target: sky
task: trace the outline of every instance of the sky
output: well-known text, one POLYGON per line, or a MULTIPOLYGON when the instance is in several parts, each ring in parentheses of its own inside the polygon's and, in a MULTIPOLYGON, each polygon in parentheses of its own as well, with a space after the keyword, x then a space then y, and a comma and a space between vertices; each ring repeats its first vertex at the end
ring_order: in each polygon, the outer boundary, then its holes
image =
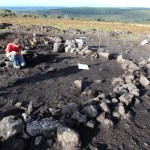
POLYGON ((81 6, 88 7, 143 7, 150 8, 150 0, 0 0, 0 6, 59 6, 76 7, 83 7, 81 6))

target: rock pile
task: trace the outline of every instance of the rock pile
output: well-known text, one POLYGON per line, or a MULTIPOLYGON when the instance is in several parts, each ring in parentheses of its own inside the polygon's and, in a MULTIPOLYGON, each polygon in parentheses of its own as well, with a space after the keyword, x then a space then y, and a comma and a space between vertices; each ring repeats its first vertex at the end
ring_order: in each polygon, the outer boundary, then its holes
POLYGON ((49 26, 40 26, 36 25, 28 26, 29 27, 22 25, 16 25, 15 27, 14 25, 14 30, 18 32, 28 32, 32 33, 30 32, 35 33, 47 33, 48 32, 53 34, 56 33, 60 33, 61 31, 62 30, 49 26))

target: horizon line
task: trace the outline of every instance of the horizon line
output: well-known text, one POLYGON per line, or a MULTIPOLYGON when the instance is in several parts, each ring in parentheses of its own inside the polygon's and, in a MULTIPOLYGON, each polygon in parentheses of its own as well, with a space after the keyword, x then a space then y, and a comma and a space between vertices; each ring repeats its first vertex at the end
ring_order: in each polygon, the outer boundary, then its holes
POLYGON ((142 7, 138 6, 140 7, 134 6, 125 6, 127 7, 120 6, 114 7, 116 6, 103 6, 99 7, 95 6, 27 6, 29 5, 25 6, 20 6, 22 5, 18 6, 0 6, 1 7, 68 7, 69 8, 74 7, 78 8, 79 7, 83 7, 87 8, 85 7, 90 8, 145 8, 150 9, 150 7, 142 7))

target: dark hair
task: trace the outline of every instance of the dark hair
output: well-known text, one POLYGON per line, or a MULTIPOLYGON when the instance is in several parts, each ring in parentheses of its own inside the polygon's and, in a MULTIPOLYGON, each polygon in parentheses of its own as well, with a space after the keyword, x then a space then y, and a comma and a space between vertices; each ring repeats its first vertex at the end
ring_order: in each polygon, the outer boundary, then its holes
POLYGON ((15 38, 17 39, 14 39, 13 43, 17 45, 21 43, 19 42, 21 42, 19 38, 15 38))

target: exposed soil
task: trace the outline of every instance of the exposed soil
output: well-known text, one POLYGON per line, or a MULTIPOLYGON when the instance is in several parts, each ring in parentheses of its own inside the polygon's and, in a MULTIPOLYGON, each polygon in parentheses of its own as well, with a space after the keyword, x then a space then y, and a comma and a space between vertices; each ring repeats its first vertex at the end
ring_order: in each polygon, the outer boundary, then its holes
MULTIPOLYGON (((52 53, 52 50, 44 47, 42 48, 35 48, 30 50, 38 55, 35 57, 25 57, 27 63, 26 67, 22 68, 18 70, 13 68, 7 68, 4 66, 0 67, 0 116, 1 120, 4 116, 13 115, 20 115, 21 112, 16 109, 12 104, 14 101, 18 101, 26 103, 33 101, 34 106, 42 106, 41 110, 51 107, 52 108, 60 108, 69 102, 74 102, 81 105, 88 100, 95 97, 100 93, 105 93, 108 97, 114 87, 111 84, 112 78, 121 76, 124 72, 124 71, 116 61, 115 59, 108 60, 101 57, 97 59, 87 56, 83 56, 70 53, 52 53), (74 86, 74 81, 80 79, 84 81, 84 87, 81 91, 74 86), (79 63, 86 64, 89 66, 89 70, 79 70, 77 64, 79 63), (56 69, 52 71, 48 70, 53 67, 56 69), (100 83, 96 81, 101 80, 100 83)), ((148 95, 146 94, 140 96, 141 104, 137 105, 132 108, 132 121, 122 120, 114 126, 109 128, 98 125, 93 130, 85 126, 75 126, 75 129, 80 133, 81 139, 81 149, 86 150, 103 150, 107 149, 112 150, 118 149, 119 150, 146 150, 150 149, 150 99, 148 95)), ((115 38, 108 38, 104 35, 101 42, 101 49, 110 53, 115 54, 121 53, 126 58, 140 61, 144 58, 149 58, 150 49, 150 45, 142 46, 140 45, 139 41, 135 41, 123 40, 115 38)), ((3 32, 0 36, 0 44, 5 45, 10 42, 17 36, 21 36, 28 39, 32 37, 31 33, 15 32, 3 32)), ((86 35, 88 39, 87 43, 95 52, 99 47, 99 37, 95 35, 86 35)), ((61 33, 63 34, 57 33, 56 36, 62 36, 64 40, 84 36, 86 34, 76 34, 76 35, 61 33)), ((60 149, 56 141, 50 149, 60 149)), ((44 147, 31 148, 30 146, 26 149, 44 149, 44 147)), ((42 117, 40 118, 47 116, 46 112, 42 117)), ((148 88, 146 92, 149 92, 148 88)), ((10 142, 6 142, 7 145, 10 142)))

